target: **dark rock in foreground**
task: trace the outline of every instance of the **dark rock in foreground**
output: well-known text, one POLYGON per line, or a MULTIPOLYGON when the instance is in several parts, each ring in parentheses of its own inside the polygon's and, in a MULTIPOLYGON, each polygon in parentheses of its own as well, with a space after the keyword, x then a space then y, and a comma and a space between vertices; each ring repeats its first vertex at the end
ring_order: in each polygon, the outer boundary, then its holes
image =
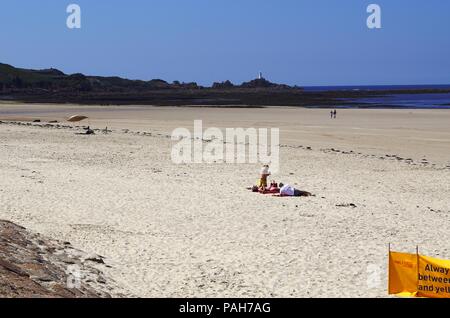
POLYGON ((36 234, 31 233, 24 228, 9 222, 0 220, 0 297, 17 298, 86 298, 111 297, 110 292, 113 288, 108 285, 100 267, 104 266, 102 257, 97 255, 89 255, 71 247, 69 243, 50 240, 36 234))

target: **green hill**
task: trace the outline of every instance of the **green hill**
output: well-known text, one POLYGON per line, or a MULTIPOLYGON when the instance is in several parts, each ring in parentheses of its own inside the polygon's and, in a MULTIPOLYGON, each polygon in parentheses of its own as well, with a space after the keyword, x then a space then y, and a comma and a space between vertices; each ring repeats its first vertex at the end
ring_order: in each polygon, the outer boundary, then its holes
MULTIPOLYGON (((16 68, 10 65, 0 63, 0 90, 11 90, 15 91, 22 90, 40 90, 63 91, 71 91, 75 92, 83 91, 87 92, 91 91, 100 92, 105 91, 105 92, 129 90, 141 91, 145 90, 158 89, 173 88, 172 85, 162 80, 153 80, 149 81, 131 80, 115 77, 86 76, 80 73, 76 74, 68 75, 56 69, 35 70, 16 68)), ((182 86, 187 84, 179 84, 182 86)))
POLYGON ((7 64, 0 64, 0 84, 2 89, 11 89, 15 90, 32 89, 62 89, 71 87, 77 89, 90 88, 89 82, 85 76, 70 76, 56 69, 33 70, 17 68, 7 64))

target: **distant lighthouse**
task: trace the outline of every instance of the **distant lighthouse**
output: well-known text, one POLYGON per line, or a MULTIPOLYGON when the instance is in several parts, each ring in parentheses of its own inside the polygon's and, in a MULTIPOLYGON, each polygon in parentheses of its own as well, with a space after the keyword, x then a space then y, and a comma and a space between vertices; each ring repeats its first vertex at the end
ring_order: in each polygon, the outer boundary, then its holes
POLYGON ((263 75, 262 72, 259 72, 258 79, 261 80, 263 79, 263 75))

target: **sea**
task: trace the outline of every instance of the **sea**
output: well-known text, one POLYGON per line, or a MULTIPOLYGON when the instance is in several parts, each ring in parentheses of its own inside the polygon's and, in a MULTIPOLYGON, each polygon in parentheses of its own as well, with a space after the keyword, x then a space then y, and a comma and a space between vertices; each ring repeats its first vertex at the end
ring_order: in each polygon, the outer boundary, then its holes
MULTIPOLYGON (((355 103, 370 107, 371 106, 378 108, 411 108, 415 109, 419 108, 430 109, 428 108, 439 109, 450 109, 450 93, 416 94, 394 94, 373 97, 350 99, 341 99, 341 101, 347 101, 352 103, 347 106, 344 104, 338 107, 342 108, 349 107, 355 107, 355 103)), ((450 90, 450 85, 381 85, 379 86, 317 86, 303 87, 306 92, 344 91, 364 91, 407 90, 430 89, 445 89, 450 90)))

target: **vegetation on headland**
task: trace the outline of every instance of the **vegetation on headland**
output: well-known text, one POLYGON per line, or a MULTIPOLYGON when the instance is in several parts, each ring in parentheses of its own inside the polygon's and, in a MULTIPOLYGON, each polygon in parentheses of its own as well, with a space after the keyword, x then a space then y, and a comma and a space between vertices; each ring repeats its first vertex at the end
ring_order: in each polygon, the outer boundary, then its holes
POLYGON ((0 63, 0 100, 16 101, 34 103, 70 103, 100 105, 128 105, 187 106, 191 105, 202 106, 224 106, 231 105, 243 107, 252 106, 289 106, 312 107, 346 106, 355 107, 381 107, 373 104, 355 103, 356 99, 394 94, 439 93, 450 93, 450 89, 429 89, 370 91, 372 90, 306 92, 300 87, 273 83, 263 78, 257 79, 237 85, 227 81, 214 83, 211 87, 201 86, 194 82, 190 83, 183 83, 176 81, 169 83, 160 79, 154 79, 149 81, 137 80, 132 80, 116 77, 87 76, 79 73, 68 75, 56 69, 35 70, 16 68, 10 65, 0 63))

